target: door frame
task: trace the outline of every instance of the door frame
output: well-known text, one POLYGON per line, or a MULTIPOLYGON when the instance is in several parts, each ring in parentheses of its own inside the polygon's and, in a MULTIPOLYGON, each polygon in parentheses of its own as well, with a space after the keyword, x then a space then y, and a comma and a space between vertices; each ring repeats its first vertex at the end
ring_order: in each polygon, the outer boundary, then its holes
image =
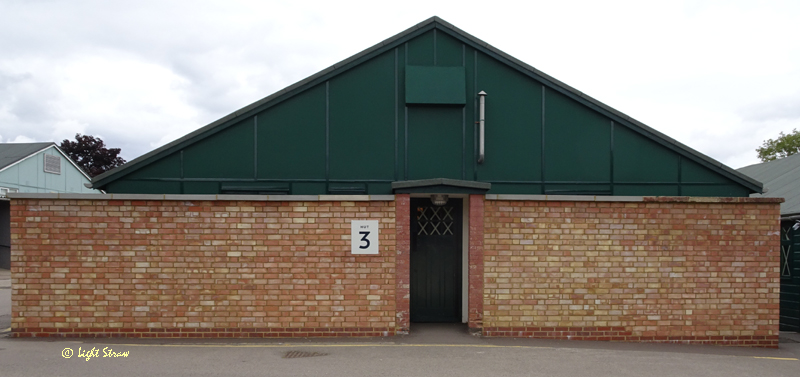
MULTIPOLYGON (((450 198, 461 199, 462 203, 462 228, 461 273, 461 323, 467 323, 469 318, 469 250, 469 220, 470 194, 445 194, 450 198)), ((430 198, 433 193, 428 194, 424 193, 411 193, 410 198, 430 198)), ((408 212, 411 213, 411 207, 408 212)))

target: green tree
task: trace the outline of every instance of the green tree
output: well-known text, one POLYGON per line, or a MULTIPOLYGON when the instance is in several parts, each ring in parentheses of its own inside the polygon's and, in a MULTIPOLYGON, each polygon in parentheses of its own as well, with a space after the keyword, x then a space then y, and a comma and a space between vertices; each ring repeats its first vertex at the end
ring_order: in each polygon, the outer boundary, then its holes
POLYGON ((769 139, 765 141, 762 146, 756 149, 758 156, 762 162, 772 161, 778 158, 783 158, 800 152, 800 132, 795 128, 792 133, 786 134, 782 132, 779 133, 779 137, 775 139, 769 139))
POLYGON ((126 162, 123 158, 119 157, 120 148, 106 148, 102 139, 87 135, 76 134, 75 141, 64 139, 59 147, 66 154, 92 178, 106 171, 121 165, 126 162))

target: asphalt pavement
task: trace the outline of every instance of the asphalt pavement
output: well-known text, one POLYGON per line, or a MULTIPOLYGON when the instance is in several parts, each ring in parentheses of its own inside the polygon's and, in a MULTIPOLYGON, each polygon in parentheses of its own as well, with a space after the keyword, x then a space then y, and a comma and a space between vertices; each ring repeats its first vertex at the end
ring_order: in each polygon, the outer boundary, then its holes
MULTIPOLYGON (((464 325, 412 324, 411 334, 397 337, 336 339, 177 340, 125 339, 16 339, 0 335, 0 376, 82 376, 94 375, 137 376, 144 375, 177 376, 510 376, 776 376, 796 376, 800 367, 800 334, 782 332, 780 349, 746 348, 676 344, 652 344, 495 338, 485 338, 469 335, 464 325)), ((0 271, 0 314, 10 314, 10 290, 4 286, 4 271, 0 271)))

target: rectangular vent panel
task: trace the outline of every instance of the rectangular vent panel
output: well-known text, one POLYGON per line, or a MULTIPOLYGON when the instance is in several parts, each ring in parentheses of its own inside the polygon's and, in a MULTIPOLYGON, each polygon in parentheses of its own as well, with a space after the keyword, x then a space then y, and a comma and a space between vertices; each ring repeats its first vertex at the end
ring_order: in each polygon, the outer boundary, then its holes
POLYGON ((44 154, 44 172, 48 173, 57 174, 61 174, 61 158, 58 156, 44 154))

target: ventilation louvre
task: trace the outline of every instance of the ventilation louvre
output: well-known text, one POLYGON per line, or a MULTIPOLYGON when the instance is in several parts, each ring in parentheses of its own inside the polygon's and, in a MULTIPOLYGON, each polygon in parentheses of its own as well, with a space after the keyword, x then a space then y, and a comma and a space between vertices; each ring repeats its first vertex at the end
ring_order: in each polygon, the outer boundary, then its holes
POLYGON ((44 172, 48 173, 57 174, 61 174, 61 157, 57 156, 45 154, 44 157, 44 172))

